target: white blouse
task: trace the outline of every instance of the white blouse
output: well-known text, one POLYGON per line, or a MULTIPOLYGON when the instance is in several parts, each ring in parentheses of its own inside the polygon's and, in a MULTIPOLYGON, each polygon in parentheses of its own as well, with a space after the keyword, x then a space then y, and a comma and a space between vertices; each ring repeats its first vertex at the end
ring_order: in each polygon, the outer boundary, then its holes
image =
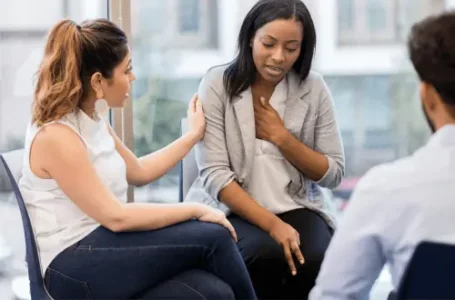
MULTIPOLYGON (((286 189, 291 181, 290 176, 286 168, 285 161, 286 159, 275 145, 267 141, 256 139, 255 155, 254 160, 250 183, 248 187, 249 194, 262 206, 271 212, 277 214, 296 209, 303 207, 292 199, 286 189)), ((276 110, 283 120, 288 90, 287 82, 285 78, 276 86, 270 101, 271 106, 276 110)))

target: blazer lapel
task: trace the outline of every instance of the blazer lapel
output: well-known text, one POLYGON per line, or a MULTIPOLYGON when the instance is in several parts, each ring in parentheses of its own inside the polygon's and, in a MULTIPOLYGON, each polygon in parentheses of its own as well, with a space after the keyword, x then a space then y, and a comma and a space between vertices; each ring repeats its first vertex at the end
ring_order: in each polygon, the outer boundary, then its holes
POLYGON ((291 72, 287 75, 288 83, 288 99, 286 102, 286 106, 284 114, 284 124, 287 129, 298 138, 300 138, 300 135, 303 124, 309 109, 309 104, 304 101, 303 97, 310 91, 305 82, 301 83, 299 77, 295 73, 291 72))
POLYGON ((240 178, 243 182, 248 176, 248 175, 252 168, 252 165, 255 152, 255 142, 256 136, 255 129, 254 114, 253 101, 250 87, 239 96, 235 98, 233 104, 235 111, 236 116, 240 130, 243 142, 244 156, 243 171, 240 178))
POLYGON ((285 110, 284 119, 284 124, 287 129, 296 137, 300 139, 300 133, 303 126, 304 121, 308 112, 309 107, 307 103, 303 101, 299 98, 292 98, 287 101, 285 110))

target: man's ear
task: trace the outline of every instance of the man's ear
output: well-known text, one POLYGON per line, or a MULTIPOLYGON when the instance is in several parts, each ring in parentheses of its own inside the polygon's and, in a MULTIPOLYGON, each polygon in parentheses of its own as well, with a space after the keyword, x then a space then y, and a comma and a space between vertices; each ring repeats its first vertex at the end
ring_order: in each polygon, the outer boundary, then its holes
POLYGON ((420 93, 422 104, 425 108, 428 113, 434 111, 437 105, 437 98, 438 94, 435 89, 431 84, 422 81, 420 85, 420 93))

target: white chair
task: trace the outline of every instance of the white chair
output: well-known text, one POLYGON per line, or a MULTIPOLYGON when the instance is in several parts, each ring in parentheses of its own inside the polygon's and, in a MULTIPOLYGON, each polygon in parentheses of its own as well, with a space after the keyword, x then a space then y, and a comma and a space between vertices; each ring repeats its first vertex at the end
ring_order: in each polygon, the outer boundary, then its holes
MULTIPOLYGON (((183 202, 190 188, 196 179, 198 175, 198 169, 195 158, 195 151, 193 147, 187 155, 182 159, 180 163, 179 194, 179 198, 180 202, 183 202)), ((188 123, 186 117, 180 121, 181 129, 181 135, 184 135, 188 130, 188 123)))

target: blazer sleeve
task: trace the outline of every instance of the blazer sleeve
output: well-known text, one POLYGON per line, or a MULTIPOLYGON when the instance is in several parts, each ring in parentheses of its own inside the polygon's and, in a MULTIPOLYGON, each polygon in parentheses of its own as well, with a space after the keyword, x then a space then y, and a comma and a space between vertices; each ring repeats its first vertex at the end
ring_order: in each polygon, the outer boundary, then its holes
POLYGON ((207 193, 214 199, 218 199, 219 192, 236 178, 235 174, 231 169, 227 150, 225 134, 225 106, 223 102, 223 95, 217 91, 216 86, 222 86, 222 72, 218 71, 210 70, 202 80, 198 90, 198 96, 202 102, 206 123, 205 133, 203 138, 195 147, 196 160, 199 171, 199 176, 203 186, 207 193))
POLYGON ((345 158, 343 146, 339 129, 336 119, 333 100, 329 90, 323 79, 320 78, 322 89, 320 95, 317 118, 315 126, 315 133, 314 150, 326 156, 328 160, 329 168, 323 177, 318 181, 316 183, 323 187, 330 188, 336 188, 340 183, 345 171, 345 158))

